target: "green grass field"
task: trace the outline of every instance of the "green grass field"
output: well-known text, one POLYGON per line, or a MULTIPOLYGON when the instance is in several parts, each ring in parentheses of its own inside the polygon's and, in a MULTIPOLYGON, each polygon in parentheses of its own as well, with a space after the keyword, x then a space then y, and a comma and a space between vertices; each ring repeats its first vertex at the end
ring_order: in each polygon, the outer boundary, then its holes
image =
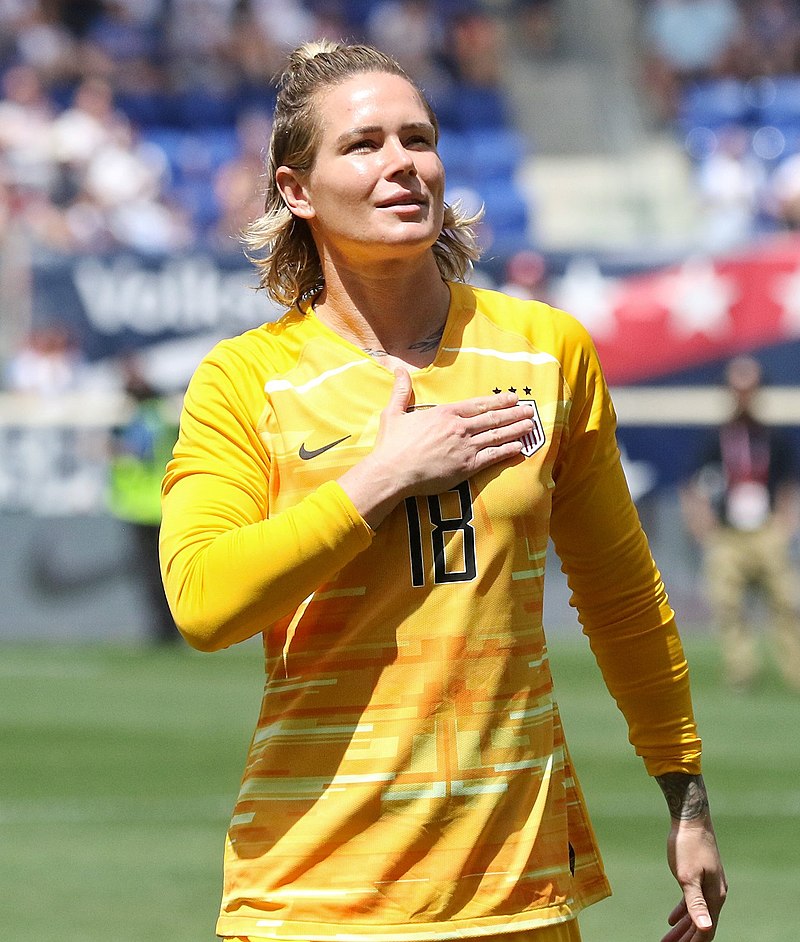
MULTIPOLYGON (((0 647, 0 918, 3 939, 26 942, 211 942, 218 899, 222 842, 260 697, 261 667, 258 644, 214 655, 122 647, 4 645, 0 647)), ((717 938, 726 942, 796 942, 800 932, 796 905, 800 858, 800 704, 772 677, 747 698, 733 698, 721 688, 712 642, 691 634, 685 642, 693 665, 696 708, 706 744, 705 772, 732 891, 717 938)), ((679 898, 663 854, 668 820, 663 799, 627 743, 624 725, 604 689, 583 640, 554 640, 551 646, 557 689, 569 739, 616 894, 583 914, 585 942, 656 942, 666 929, 665 916, 679 898)))

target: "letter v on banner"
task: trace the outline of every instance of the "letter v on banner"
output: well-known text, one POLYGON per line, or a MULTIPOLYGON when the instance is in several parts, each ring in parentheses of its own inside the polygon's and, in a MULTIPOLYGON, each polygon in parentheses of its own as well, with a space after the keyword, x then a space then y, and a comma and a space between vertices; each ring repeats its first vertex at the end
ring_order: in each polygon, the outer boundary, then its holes
POLYGON ((532 405, 534 413, 532 417, 533 429, 527 434, 522 439, 523 446, 522 453, 526 458, 530 457, 538 451, 544 444, 546 440, 546 436, 537 406, 536 401, 531 399, 520 399, 518 403, 532 405))

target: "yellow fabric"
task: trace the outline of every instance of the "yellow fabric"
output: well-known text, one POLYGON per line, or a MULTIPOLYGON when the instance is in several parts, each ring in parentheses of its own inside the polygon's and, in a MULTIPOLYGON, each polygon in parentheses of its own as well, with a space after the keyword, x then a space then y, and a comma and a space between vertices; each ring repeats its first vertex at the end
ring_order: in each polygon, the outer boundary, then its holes
MULTIPOLYGON (((569 920, 523 932, 513 932, 501 935, 484 937, 487 942, 581 942, 582 938, 577 919, 569 919, 569 920)), ((255 942, 255 937, 224 937, 231 942, 255 942)), ((374 942, 381 942, 377 938, 374 942)))
POLYGON ((609 891, 553 699, 541 614, 546 548, 551 534, 570 581, 580 616, 609 688, 627 717, 632 741, 651 773, 700 770, 686 667, 673 618, 619 466, 613 410, 590 339, 574 318, 543 305, 453 284, 451 310, 434 364, 412 375, 417 408, 510 388, 536 403, 540 426, 525 456, 479 474, 449 493, 402 502, 373 534, 335 480, 370 451, 394 380, 389 371, 324 326, 310 310, 289 312, 281 321, 220 344, 200 366, 187 393, 180 437, 164 483, 161 566, 177 625, 194 646, 213 651, 263 631, 267 684, 226 846, 220 934, 284 939, 379 938, 384 942, 480 937, 561 922, 609 891))

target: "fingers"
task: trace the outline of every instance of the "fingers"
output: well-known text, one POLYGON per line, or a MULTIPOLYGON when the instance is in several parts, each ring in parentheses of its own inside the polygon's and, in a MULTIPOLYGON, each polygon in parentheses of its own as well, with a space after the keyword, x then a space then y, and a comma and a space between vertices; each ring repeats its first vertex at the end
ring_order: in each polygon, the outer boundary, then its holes
MULTIPOLYGON (((469 418, 478 416, 485 417, 494 410, 503 410, 516 405, 518 401, 516 394, 505 392, 484 397, 477 397, 453 404, 458 414, 465 418, 469 418)), ((532 415, 532 407, 525 406, 530 409, 532 415)))
POLYGON ((484 411, 471 416, 465 416, 461 410, 463 404, 455 404, 459 415, 464 419, 465 427, 469 434, 477 438, 487 432, 492 433, 499 430, 508 431, 510 426, 520 425, 519 434, 524 435, 531 431, 532 427, 531 419, 534 413, 533 405, 527 404, 515 404, 513 399, 505 405, 497 405, 484 411))
POLYGON ((403 367, 397 367, 394 371, 395 381, 387 408, 386 410, 396 414, 406 412, 411 403, 412 395, 412 383, 409 371, 403 367))
POLYGON ((714 938, 715 928, 707 907, 702 897, 699 906, 696 898, 691 902, 692 910, 685 896, 669 915, 668 922, 672 928, 663 936, 661 942, 709 942, 714 938))

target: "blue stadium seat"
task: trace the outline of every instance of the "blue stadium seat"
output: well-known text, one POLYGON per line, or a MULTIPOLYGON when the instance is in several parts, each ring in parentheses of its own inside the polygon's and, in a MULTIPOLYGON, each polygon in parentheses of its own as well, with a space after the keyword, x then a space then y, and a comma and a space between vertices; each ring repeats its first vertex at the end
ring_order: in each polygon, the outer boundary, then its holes
POLYGON ((211 127, 234 126, 236 118, 236 103, 234 98, 226 95, 222 90, 194 88, 174 96, 174 105, 175 123, 187 129, 200 130, 211 127))
POLYGON ((490 87, 476 86, 459 83, 432 96, 432 104, 442 128, 463 132, 476 128, 504 127, 510 124, 507 101, 502 90, 490 87))
POLYGON ((438 151, 445 168, 448 177, 448 181, 453 180, 467 181, 471 179, 472 171, 472 164, 467 136, 457 131, 450 129, 445 129, 441 135, 438 146, 438 151))
POLYGON ((521 245, 526 243, 530 220, 528 202, 520 189, 513 181, 491 180, 486 179, 476 186, 485 206, 485 221, 495 235, 496 241, 505 244, 512 242, 521 245))
POLYGON ((152 126, 160 126, 172 124, 173 108, 172 101, 168 96, 153 92, 142 92, 124 91, 116 93, 115 100, 116 107, 126 115, 133 124, 141 128, 152 126))
POLYGON ((781 128, 800 128, 800 76, 792 75, 771 78, 760 82, 760 98, 758 110, 758 116, 760 123, 781 128))
POLYGON ((526 152, 525 139, 519 131, 511 127, 493 128, 480 127, 469 131, 465 136, 470 161, 478 180, 487 177, 501 179, 511 179, 522 163, 526 152))
POLYGON ((182 164, 182 151, 186 135, 184 131, 170 126, 150 126, 142 129, 141 135, 142 139, 159 147, 167 159, 171 175, 173 179, 180 175, 182 164))
POLYGON ((689 131, 693 128, 704 127, 713 129, 728 125, 748 125, 755 119, 756 111, 753 90, 745 83, 735 79, 719 79, 693 83, 687 86, 683 93, 680 106, 679 123, 684 130, 689 131))

